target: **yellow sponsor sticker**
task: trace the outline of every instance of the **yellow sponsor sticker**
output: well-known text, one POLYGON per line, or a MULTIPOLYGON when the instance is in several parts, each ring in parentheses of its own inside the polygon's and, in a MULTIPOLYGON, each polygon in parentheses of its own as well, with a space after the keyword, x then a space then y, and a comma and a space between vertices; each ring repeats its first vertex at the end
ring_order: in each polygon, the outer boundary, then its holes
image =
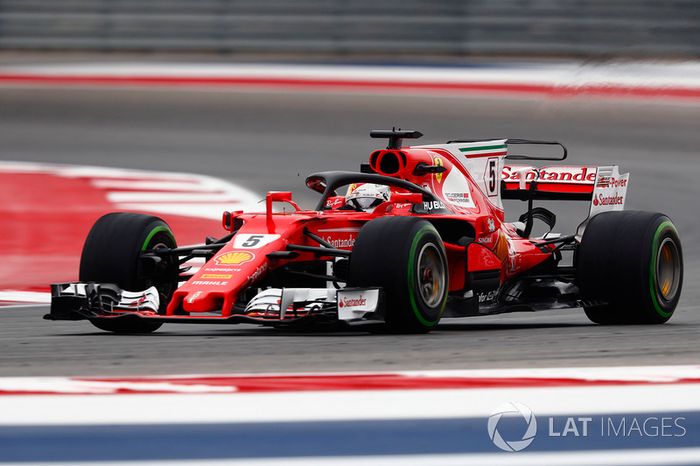
POLYGON ((233 275, 229 274, 223 274, 209 273, 205 273, 199 278, 206 279, 231 279, 233 275))
POLYGON ((237 265, 252 261, 256 257, 253 253, 245 251, 237 251, 235 252, 228 252, 220 255, 214 258, 215 263, 219 265, 237 265))

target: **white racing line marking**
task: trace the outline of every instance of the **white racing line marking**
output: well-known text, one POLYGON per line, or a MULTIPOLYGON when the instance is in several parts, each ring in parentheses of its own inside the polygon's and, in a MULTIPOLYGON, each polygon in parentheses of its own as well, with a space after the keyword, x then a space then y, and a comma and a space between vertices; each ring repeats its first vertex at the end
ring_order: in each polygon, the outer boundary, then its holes
POLYGON ((488 83, 539 84, 573 87, 590 85, 692 87, 700 87, 700 63, 691 61, 672 63, 656 63, 647 61, 594 64, 582 61, 570 61, 558 63, 499 64, 500 66, 460 67, 350 65, 247 64, 185 63, 123 63, 7 65, 0 67, 0 75, 13 74, 29 74, 39 76, 76 77, 84 76, 109 78, 158 77, 180 79, 215 78, 279 79, 305 79, 318 81, 337 80, 353 81, 451 83, 483 82, 488 83))
MULTIPOLYGON (((543 379, 540 384, 523 381, 525 370, 426 371, 417 372, 363 373, 384 376, 419 375, 425 380, 406 388, 371 390, 356 389, 324 390, 303 391, 238 391, 235 379, 247 376, 236 374, 230 384, 206 381, 208 377, 226 378, 226 375, 196 376, 163 376, 104 379, 52 377, 0 378, 0 425, 50 425, 156 423, 269 422, 300 421, 462 418, 488 416, 497 405, 515 401, 526 405, 539 415, 610 413, 681 412, 700 411, 700 367, 696 366, 535 369, 529 371, 529 379, 543 379), (512 386, 479 388, 430 388, 431 379, 440 377, 478 381, 485 378, 500 378, 513 382, 512 386), (604 383, 584 385, 551 386, 550 381, 567 378, 604 383), (130 390, 129 395, 116 393, 121 390, 130 390), (47 395, 32 395, 37 392, 56 393, 47 395), (635 380, 641 384, 625 384, 635 380)), ((304 374, 258 374, 251 377, 281 378, 303 378, 304 374)), ((307 374, 311 376, 330 376, 334 374, 307 374)), ((357 373, 335 375, 351 377, 357 373)))
MULTIPOLYGON (((68 427, 153 426, 146 428, 158 430, 158 426, 208 428, 224 424, 296 423, 333 421, 352 428, 351 421, 407 421, 413 425, 420 421, 471 419, 485 424, 495 408, 513 402, 524 404, 540 417, 545 430, 547 416, 605 415, 662 416, 669 414, 692 415, 700 411, 700 383, 682 383, 688 379, 699 380, 700 366, 652 366, 648 367, 564 368, 434 371, 415 371, 374 374, 383 375, 402 375, 423 378, 427 388, 432 378, 510 378, 517 386, 525 376, 542 379, 542 385, 495 388, 426 389, 248 392, 236 391, 236 385, 207 384, 207 376, 157 376, 138 378, 95 379, 58 377, 32 377, 0 378, 0 408, 0 428, 27 435, 54 435, 43 429, 60 428, 60 442, 77 442, 70 437, 61 437, 68 427), (548 386, 547 380, 568 378, 611 383, 585 386, 548 386), (63 395, 25 395, 12 392, 53 391, 63 395), (626 381, 651 382, 639 385, 625 385, 626 381), (112 394, 118 390, 134 391, 128 394, 112 394), (145 394, 150 392, 168 391, 172 393, 145 394), (180 377, 190 384, 178 384, 180 377), (93 394, 82 395, 86 389, 93 394)), ((629 443, 622 449, 603 448, 581 450, 531 451, 508 453, 406 454, 402 452, 384 455, 366 454, 340 456, 274 457, 274 443, 270 443, 270 457, 178 460, 150 460, 80 461, 86 465, 131 465, 156 466, 167 465, 310 466, 333 465, 350 466, 369 465, 484 465, 607 465, 698 464, 700 448, 687 444, 664 448, 629 443)), ((75 463, 48 461, 22 464, 66 465, 75 463)), ((301 374, 277 374, 280 378, 304 379, 301 374)), ((70 447, 79 452, 79 443, 70 447)), ((316 377, 332 375, 308 373, 316 377)))
MULTIPOLYGON (((413 379, 412 387, 430 383, 436 379, 448 379, 466 381, 492 380, 497 381, 517 381, 509 387, 520 386, 532 388, 541 388, 555 381, 567 381, 571 383, 603 383, 622 384, 633 383, 656 384, 670 384, 697 383, 700 391, 700 365, 670 365, 663 366, 558 367, 548 368, 469 369, 465 370, 383 371, 305 372, 287 373, 283 372, 226 374, 216 373, 149 375, 130 377, 0 377, 0 393, 10 391, 20 393, 48 390, 58 394, 80 393, 85 394, 114 394, 124 379, 130 379, 134 390, 167 380, 173 384, 169 387, 176 393, 179 387, 194 380, 201 380, 201 386, 209 386, 215 388, 212 392, 216 393, 225 379, 232 386, 250 379, 301 378, 315 378, 320 380, 334 378, 349 380, 358 377, 389 377, 399 382, 404 378, 413 379), (208 383, 211 378, 218 381, 208 383)), ((146 387, 143 392, 152 391, 146 387)))
POLYGON ((262 393, 186 394, 72 395, 4 395, 0 397, 0 425, 108 425, 188 423, 221 423, 319 421, 338 421, 424 419, 451 419, 489 416, 495 408, 504 403, 516 401, 527 406, 538 415, 572 415, 598 413, 681 412, 700 411, 700 390, 697 385, 681 384, 665 386, 587 387, 415 390, 367 390, 349 391, 262 393))
POLYGON ((36 308, 40 306, 43 306, 43 304, 7 304, 4 302, 0 301, 0 308, 3 310, 19 309, 26 308, 36 308))
MULTIPOLYGON (((84 466, 183 466, 187 465, 220 466, 362 466, 488 466, 597 466, 610 465, 631 466, 697 464, 700 457, 700 448, 680 448, 676 449, 658 448, 660 449, 587 451, 541 452, 533 453, 529 452, 507 453, 406 455, 314 457, 276 458, 170 460, 164 461, 127 461, 79 462, 84 466)), ((77 463, 53 462, 47 463, 34 463, 30 462, 14 463, 3 463, 3 466, 73 466, 77 463)))
POLYGON ((0 303, 4 302, 17 303, 27 303, 46 304, 50 303, 51 299, 50 293, 46 292, 25 291, 5 290, 0 290, 0 303))
POLYGON ((24 162, 0 162, 0 173, 45 173, 60 177, 71 178, 88 178, 91 185, 106 192, 107 200, 113 202, 115 210, 137 210, 219 220, 223 211, 233 208, 252 211, 259 210, 258 203, 261 197, 251 191, 224 180, 204 175, 88 166, 78 166, 24 162))
POLYGON ((586 387, 412 390, 369 390, 316 392, 194 394, 64 395, 5 395, 0 397, 0 425, 76 425, 198 423, 214 423, 320 421, 439 419, 488 417, 497 406, 514 401, 524 404, 539 415, 572 415, 598 413, 682 412, 700 411, 700 388, 692 383, 664 386, 586 387))
POLYGON ((404 371, 403 374, 414 376, 437 377, 493 377, 516 378, 567 378, 594 381, 639 381, 661 383, 679 381, 683 379, 700 379, 700 365, 670 365, 668 366, 640 366, 618 367, 614 366, 606 367, 542 368, 492 369, 413 371, 404 371))

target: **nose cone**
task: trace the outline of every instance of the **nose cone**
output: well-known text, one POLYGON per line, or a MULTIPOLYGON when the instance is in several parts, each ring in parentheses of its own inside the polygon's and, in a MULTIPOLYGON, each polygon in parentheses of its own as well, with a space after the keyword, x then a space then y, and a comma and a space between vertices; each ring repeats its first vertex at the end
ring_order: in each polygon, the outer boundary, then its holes
POLYGON ((187 294, 183 300, 182 305, 182 309, 186 312, 209 312, 219 310, 222 308, 224 297, 222 293, 215 292, 195 291, 187 294))

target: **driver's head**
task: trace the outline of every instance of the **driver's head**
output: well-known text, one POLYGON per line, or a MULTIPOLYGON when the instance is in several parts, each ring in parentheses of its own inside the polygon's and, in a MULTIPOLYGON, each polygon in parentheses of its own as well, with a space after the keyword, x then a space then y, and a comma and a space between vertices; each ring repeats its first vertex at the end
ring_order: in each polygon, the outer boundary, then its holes
POLYGON ((384 202, 389 200, 390 196, 390 188, 387 186, 369 183, 358 183, 349 186, 346 196, 346 204, 361 210, 367 211, 372 209, 384 202))

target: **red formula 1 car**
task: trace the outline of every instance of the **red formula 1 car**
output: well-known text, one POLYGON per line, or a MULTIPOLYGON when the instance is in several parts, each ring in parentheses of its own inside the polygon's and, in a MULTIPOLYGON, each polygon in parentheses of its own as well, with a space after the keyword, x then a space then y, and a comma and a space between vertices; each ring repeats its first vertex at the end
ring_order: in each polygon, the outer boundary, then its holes
POLYGON ((397 332, 425 332, 435 328, 442 317, 476 316, 507 312, 582 307, 591 321, 602 324, 663 323, 671 317, 679 300, 683 275, 681 243, 673 223, 663 214, 623 210, 629 177, 614 166, 599 167, 554 165, 538 168, 521 163, 531 160, 565 160, 567 149, 558 142, 509 139, 451 141, 447 143, 402 147, 402 139, 422 137, 417 131, 373 131, 370 136, 389 139, 388 148, 372 152, 360 172, 325 172, 309 175, 305 184, 322 196, 314 210, 301 210, 289 192, 267 192, 264 213, 223 212, 223 226, 229 234, 196 246, 179 247, 167 224, 156 217, 130 213, 111 213, 97 220, 85 243, 80 266, 80 283, 53 284, 51 310, 46 318, 54 320, 89 320, 100 329, 123 333, 150 333, 165 323, 255 323, 274 326, 375 323, 397 332), (571 235, 554 234, 555 213, 532 204, 539 199, 589 201, 589 215, 571 235), (554 146, 563 152, 555 158, 509 154, 509 150, 524 144, 554 146), (521 199, 528 205, 518 222, 506 223, 501 199, 521 199), (207 262, 192 274, 185 263, 198 256, 207 262), (548 233, 534 235, 534 222, 545 226, 548 233), (292 206, 285 211, 274 211, 275 204, 292 206))

